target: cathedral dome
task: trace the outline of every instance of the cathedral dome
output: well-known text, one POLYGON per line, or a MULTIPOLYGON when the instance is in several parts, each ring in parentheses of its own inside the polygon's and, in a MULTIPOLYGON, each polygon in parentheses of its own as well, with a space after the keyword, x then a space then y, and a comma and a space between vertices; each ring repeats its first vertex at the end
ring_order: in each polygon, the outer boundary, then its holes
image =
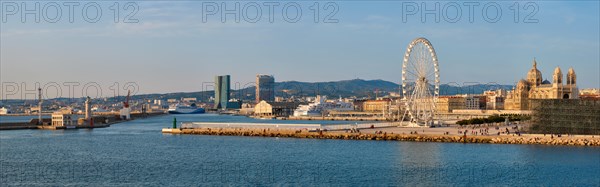
POLYGON ((546 80, 543 81, 542 84, 551 84, 551 82, 550 81, 546 79, 546 80))

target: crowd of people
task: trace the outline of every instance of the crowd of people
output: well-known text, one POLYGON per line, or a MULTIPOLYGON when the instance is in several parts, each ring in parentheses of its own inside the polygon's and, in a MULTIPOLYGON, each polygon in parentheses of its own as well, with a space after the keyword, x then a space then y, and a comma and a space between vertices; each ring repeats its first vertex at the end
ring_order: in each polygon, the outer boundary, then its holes
MULTIPOLYGON (((516 125, 512 126, 508 125, 510 126, 503 128, 505 129, 501 129, 500 126, 495 126, 493 127, 496 132, 497 133, 492 133, 491 131, 491 127, 487 126, 483 127, 479 126, 469 126, 465 127, 461 126, 458 126, 457 129, 458 134, 467 135, 467 134, 472 135, 484 135, 486 136, 494 134, 497 135, 505 134, 507 135, 511 135, 511 131, 513 135, 521 136, 521 132, 518 129, 520 128, 516 125)), ((445 135, 449 134, 450 133, 445 133, 445 135)))

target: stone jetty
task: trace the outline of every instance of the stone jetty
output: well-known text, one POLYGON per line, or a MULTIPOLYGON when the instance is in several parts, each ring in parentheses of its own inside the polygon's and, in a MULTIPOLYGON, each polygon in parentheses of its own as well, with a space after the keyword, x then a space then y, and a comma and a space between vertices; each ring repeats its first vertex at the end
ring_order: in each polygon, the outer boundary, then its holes
POLYGON ((240 128, 193 128, 185 129, 177 128, 175 129, 169 128, 162 129, 162 133, 181 134, 209 135, 226 136, 246 136, 269 137, 296 138, 329 139, 356 140, 370 140, 393 141, 437 142, 470 143, 510 144, 530 144, 553 145, 591 146, 600 146, 600 137, 590 138, 592 137, 550 137, 550 135, 541 137, 537 136, 474 136, 440 135, 416 134, 402 134, 380 133, 376 134, 362 133, 353 133, 341 131, 321 131, 311 132, 304 130, 276 129, 240 128))

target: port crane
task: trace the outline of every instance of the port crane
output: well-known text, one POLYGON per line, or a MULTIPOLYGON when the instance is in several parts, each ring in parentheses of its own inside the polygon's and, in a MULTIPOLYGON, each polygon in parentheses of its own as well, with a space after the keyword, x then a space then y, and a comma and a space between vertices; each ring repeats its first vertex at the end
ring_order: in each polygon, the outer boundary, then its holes
POLYGON ((130 90, 128 90, 128 95, 127 93, 126 99, 123 103, 124 108, 129 108, 130 93, 130 90))

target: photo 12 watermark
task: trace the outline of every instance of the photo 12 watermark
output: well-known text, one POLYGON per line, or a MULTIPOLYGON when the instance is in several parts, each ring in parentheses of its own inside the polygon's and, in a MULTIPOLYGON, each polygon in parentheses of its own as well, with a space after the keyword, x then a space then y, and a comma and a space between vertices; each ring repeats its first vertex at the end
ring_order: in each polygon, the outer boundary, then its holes
POLYGON ((304 20, 309 20, 315 23, 337 23, 340 21, 337 15, 341 7, 335 2, 328 2, 316 1, 312 2, 302 1, 273 1, 269 2, 257 1, 215 1, 213 2, 201 2, 202 23, 207 23, 213 21, 217 21, 223 23, 255 23, 263 21, 270 23, 275 23, 279 21, 286 23, 297 23, 304 20))
POLYGON ((403 23, 417 22, 426 23, 454 23, 463 22, 474 23, 482 21, 488 23, 496 23, 505 19, 517 23, 537 23, 540 21, 536 16, 539 11, 539 6, 536 2, 526 1, 518 1, 482 2, 474 1, 470 2, 454 1, 446 1, 438 2, 432 1, 416 2, 408 1, 401 3, 402 19, 403 23))
POLYGON ((79 22, 96 23, 100 21, 104 18, 109 19, 115 23, 138 23, 140 21, 137 15, 140 8, 136 2, 114 1, 116 2, 100 1, 97 2, 93 1, 0 1, 0 15, 2 23, 16 22, 23 23, 74 23, 79 22))
POLYGON ((98 82, 78 82, 75 81, 71 82, 48 82, 44 83, 36 82, 32 83, 24 82, 2 82, 0 87, 1 99, 4 100, 8 99, 27 100, 37 100, 41 91, 42 99, 63 98, 71 99, 84 97, 99 98, 122 96, 127 94, 134 95, 138 93, 140 89, 138 84, 135 82, 125 82, 123 83, 115 82, 108 85, 103 85, 98 82))

